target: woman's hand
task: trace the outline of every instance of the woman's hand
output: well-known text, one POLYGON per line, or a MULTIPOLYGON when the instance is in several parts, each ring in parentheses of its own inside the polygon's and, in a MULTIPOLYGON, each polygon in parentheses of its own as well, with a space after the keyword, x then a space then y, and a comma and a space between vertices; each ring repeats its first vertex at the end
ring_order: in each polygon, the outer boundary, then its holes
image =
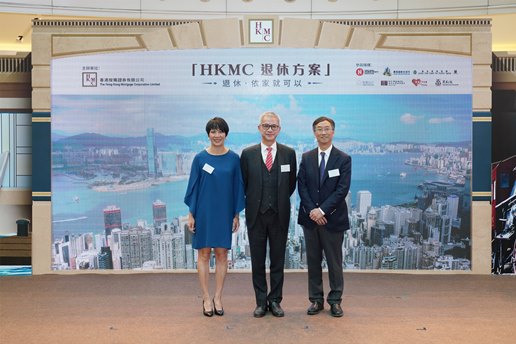
POLYGON ((239 216, 238 214, 234 217, 233 221, 232 232, 234 233, 238 231, 239 227, 239 216))
POLYGON ((188 221, 187 226, 188 224, 188 229, 191 233, 195 233, 195 220, 192 214, 190 212, 188 215, 188 221))

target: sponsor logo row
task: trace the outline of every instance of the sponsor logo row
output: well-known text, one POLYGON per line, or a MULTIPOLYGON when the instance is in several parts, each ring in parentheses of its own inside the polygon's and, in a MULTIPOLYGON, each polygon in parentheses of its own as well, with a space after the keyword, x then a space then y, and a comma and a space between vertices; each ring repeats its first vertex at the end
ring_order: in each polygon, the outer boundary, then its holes
POLYGON ((371 64, 365 63, 357 63, 357 68, 355 69, 355 73, 358 78, 356 84, 360 86, 389 86, 394 87, 407 85, 413 87, 425 87, 433 85, 437 87, 458 86, 460 84, 452 79, 460 74, 457 69, 429 69, 411 70, 391 69, 390 67, 386 67, 381 74, 379 70, 372 68, 371 64), (366 80, 366 76, 376 76, 374 80, 366 80), (379 76, 382 80, 377 80, 379 76))

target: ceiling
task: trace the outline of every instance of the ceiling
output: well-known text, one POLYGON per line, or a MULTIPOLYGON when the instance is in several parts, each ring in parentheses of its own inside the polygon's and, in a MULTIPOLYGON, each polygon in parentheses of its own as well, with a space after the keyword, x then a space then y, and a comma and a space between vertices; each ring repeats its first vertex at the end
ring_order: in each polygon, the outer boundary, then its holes
MULTIPOLYGON (((31 22, 33 18, 56 19, 71 18, 71 17, 48 15, 42 16, 35 14, 26 14, 0 13, 0 55, 16 55, 17 52, 27 52, 31 51, 31 35, 32 33, 31 22)), ((514 33, 516 30, 516 13, 512 14, 495 14, 481 17, 492 19, 492 50, 498 52, 516 52, 516 36, 514 33)))
POLYGON ((31 36, 32 32, 31 25, 31 21, 34 15, 22 14, 12 14, 0 13, 0 53, 14 52, 19 51, 31 51, 31 36), (23 36, 23 40, 17 40, 17 36, 23 36))

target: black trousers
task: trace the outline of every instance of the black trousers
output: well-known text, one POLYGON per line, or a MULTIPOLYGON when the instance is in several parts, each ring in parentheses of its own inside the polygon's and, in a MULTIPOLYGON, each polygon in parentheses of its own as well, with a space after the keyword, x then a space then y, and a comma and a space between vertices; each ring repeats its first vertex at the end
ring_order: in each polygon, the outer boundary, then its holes
POLYGON ((279 218, 277 213, 269 209, 265 214, 258 214, 256 222, 252 228, 248 228, 248 234, 250 243, 252 270, 252 278, 256 301, 257 305, 267 306, 267 302, 276 302, 280 303, 282 300, 282 293, 284 278, 284 270, 286 243, 288 235, 288 228, 282 228, 279 224, 279 218), (266 260, 267 242, 269 246, 270 270, 270 292, 268 293, 266 274, 266 260))
POLYGON ((303 226, 307 256, 309 301, 314 302, 319 302, 324 303, 324 297, 322 273, 323 252, 328 266, 328 273, 330 289, 326 300, 330 304, 341 304, 344 285, 343 271, 342 264, 343 260, 342 251, 342 245, 344 236, 344 232, 333 232, 329 231, 323 226, 317 226, 314 228, 308 228, 303 226))

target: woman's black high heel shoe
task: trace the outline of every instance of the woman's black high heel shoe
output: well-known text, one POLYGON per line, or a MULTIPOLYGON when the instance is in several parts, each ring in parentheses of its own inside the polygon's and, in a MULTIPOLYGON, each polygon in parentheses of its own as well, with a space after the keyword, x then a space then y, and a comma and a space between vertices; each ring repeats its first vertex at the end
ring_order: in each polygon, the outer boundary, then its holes
POLYGON ((212 317, 214 313, 213 311, 213 307, 211 310, 207 311, 206 310, 204 307, 204 299, 202 302, 203 312, 204 316, 211 317, 212 317))
POLYGON ((212 300, 214 311, 214 313, 218 316, 223 316, 224 314, 224 310, 223 308, 219 310, 217 309, 215 304, 214 299, 212 300))

